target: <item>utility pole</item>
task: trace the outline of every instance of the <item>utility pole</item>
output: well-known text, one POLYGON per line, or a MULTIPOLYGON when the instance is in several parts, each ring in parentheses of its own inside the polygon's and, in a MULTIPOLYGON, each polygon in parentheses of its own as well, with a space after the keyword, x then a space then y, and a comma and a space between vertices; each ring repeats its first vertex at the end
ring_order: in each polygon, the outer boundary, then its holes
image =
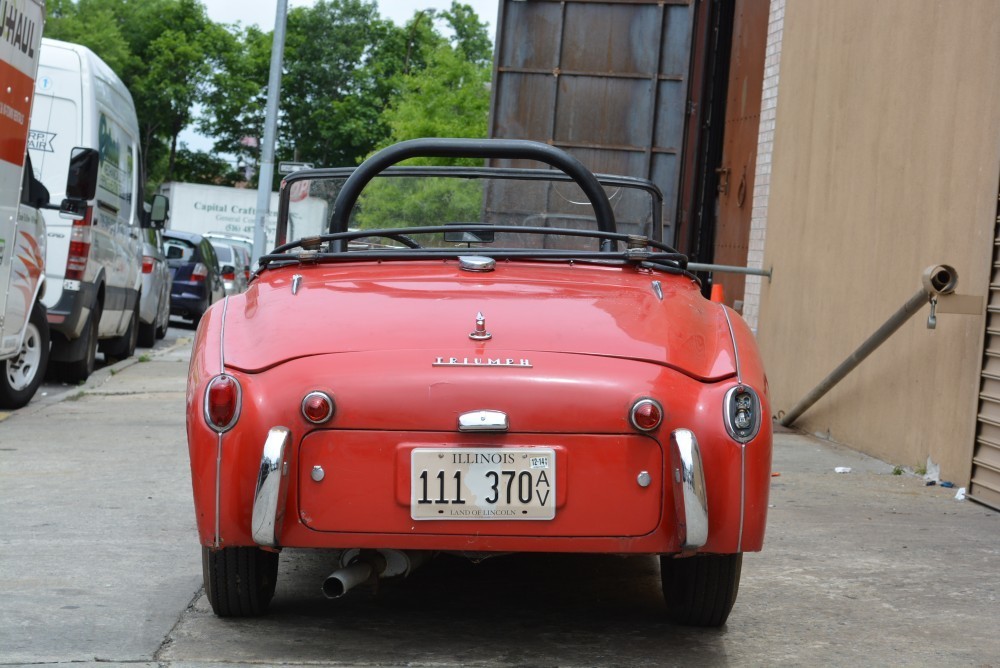
POLYGON ((287 0, 277 0, 277 7, 270 66, 264 135, 261 150, 261 157, 258 175, 259 180, 252 264, 256 262, 265 251, 266 235, 266 228, 274 169, 274 152, 276 137, 277 116, 281 82, 281 75, 287 11, 287 0))

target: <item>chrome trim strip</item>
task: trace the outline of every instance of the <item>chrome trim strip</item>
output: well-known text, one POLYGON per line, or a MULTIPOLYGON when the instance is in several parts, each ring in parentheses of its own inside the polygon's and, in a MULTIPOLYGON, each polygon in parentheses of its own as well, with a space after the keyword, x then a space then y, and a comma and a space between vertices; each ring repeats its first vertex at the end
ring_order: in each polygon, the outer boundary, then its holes
MULTIPOLYGON (((222 432, 217 433, 217 463, 215 491, 215 548, 221 547, 221 481, 222 455, 222 432)), ((228 307, 228 296, 224 298, 222 323, 220 331, 220 367, 219 374, 225 374, 224 353, 224 335, 227 309, 228 307)))
POLYGON ((734 354, 737 380, 742 385, 742 378, 740 361, 739 357, 739 353, 736 342, 734 331, 727 308, 723 304, 722 309, 726 319, 732 343, 734 354))
POLYGON ((303 277, 301 274, 294 274, 292 278, 291 292, 293 296, 296 295, 299 290, 303 277))
POLYGON ((220 330, 220 367, 219 374, 225 374, 224 350, 225 328, 228 305, 228 296, 224 298, 223 307, 222 320, 220 330))
POLYGON ((284 515, 288 476, 285 466, 285 454, 290 438, 290 429, 283 427, 271 427, 263 447, 260 466, 253 504, 251 529, 254 541, 260 545, 274 547, 278 546, 278 530, 284 515))
POLYGON ((703 465, 698 442, 692 431, 683 428, 672 431, 670 439, 670 477, 672 482, 678 539, 683 550, 692 550, 702 547, 707 541, 709 529, 708 507, 703 465))
POLYGON ((742 552, 742 540, 744 527, 745 505, 745 482, 746 466, 745 462, 746 456, 746 448, 744 444, 741 447, 741 482, 740 499, 740 518, 738 540, 737 544, 739 552, 742 552))
POLYGON ((222 433, 217 433, 217 465, 215 487, 216 487, 215 502, 215 548, 221 547, 221 522, 220 518, 221 510, 221 477, 222 455, 222 433))
POLYGON ((507 414, 501 411, 493 410, 480 410, 463 413, 459 415, 458 422, 459 431, 467 432, 474 431, 482 431, 503 432, 507 431, 509 427, 509 423, 507 414))

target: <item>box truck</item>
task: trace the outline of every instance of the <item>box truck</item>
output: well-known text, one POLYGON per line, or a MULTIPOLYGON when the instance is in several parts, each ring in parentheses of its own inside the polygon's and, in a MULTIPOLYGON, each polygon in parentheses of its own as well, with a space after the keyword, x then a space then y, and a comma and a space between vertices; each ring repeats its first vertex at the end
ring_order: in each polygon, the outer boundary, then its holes
POLYGON ((26 155, 30 118, 44 17, 44 4, 39 0, 0 0, 0 81, 5 82, 0 88, 0 372, 0 408, 17 408, 27 404, 35 393, 44 375, 48 358, 49 334, 45 308, 40 300, 45 286, 43 269, 46 245, 45 225, 39 207, 49 203, 45 189, 35 180, 26 155))

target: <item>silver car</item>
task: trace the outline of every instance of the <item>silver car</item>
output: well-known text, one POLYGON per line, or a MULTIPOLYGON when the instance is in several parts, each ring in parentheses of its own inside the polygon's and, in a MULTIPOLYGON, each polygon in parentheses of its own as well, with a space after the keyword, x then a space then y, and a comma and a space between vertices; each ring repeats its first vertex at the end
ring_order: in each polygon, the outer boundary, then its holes
POLYGON ((146 228, 141 230, 143 242, 142 279, 142 289, 140 301, 138 344, 144 347, 152 347, 157 339, 161 339, 166 335, 170 315, 171 271, 167 264, 163 248, 161 230, 154 228, 146 228))
POLYGON ((222 275, 225 289, 227 295, 239 294, 246 289, 249 273, 249 259, 245 254, 245 250, 229 243, 212 238, 208 238, 217 254, 220 271, 222 275))

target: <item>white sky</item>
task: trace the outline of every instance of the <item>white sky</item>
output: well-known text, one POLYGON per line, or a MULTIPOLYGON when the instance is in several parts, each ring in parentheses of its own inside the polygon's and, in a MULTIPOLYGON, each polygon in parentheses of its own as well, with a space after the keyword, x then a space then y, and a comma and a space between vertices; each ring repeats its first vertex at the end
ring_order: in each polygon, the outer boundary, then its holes
MULTIPOLYGON (((213 21, 221 23, 241 23, 245 25, 255 24, 266 32, 273 30, 275 21, 277 4, 276 0, 203 0, 209 16, 213 21)), ((377 4, 381 15, 401 25, 411 18, 415 12, 421 9, 450 9, 451 0, 378 0, 377 4)), ((481 21, 488 23, 490 35, 495 36, 499 0, 459 0, 464 4, 468 4, 476 11, 481 21)), ((287 0, 288 8, 313 5, 315 0, 287 0)))
MULTIPOLYGON (((244 25, 256 24, 260 29, 266 32, 274 29, 277 10, 277 0, 203 0, 210 19, 218 23, 240 23, 244 25)), ((415 12, 421 9, 450 9, 451 0, 378 0, 379 11, 381 15, 401 25, 411 18, 415 12)), ((459 0, 464 4, 470 5, 479 16, 480 21, 487 23, 490 36, 495 40, 495 34, 499 0, 459 0)), ((189 128, 180 134, 179 141, 185 143, 192 150, 211 150, 211 140, 199 135, 189 128)), ((288 8, 314 5, 316 0, 287 0, 288 8)))

